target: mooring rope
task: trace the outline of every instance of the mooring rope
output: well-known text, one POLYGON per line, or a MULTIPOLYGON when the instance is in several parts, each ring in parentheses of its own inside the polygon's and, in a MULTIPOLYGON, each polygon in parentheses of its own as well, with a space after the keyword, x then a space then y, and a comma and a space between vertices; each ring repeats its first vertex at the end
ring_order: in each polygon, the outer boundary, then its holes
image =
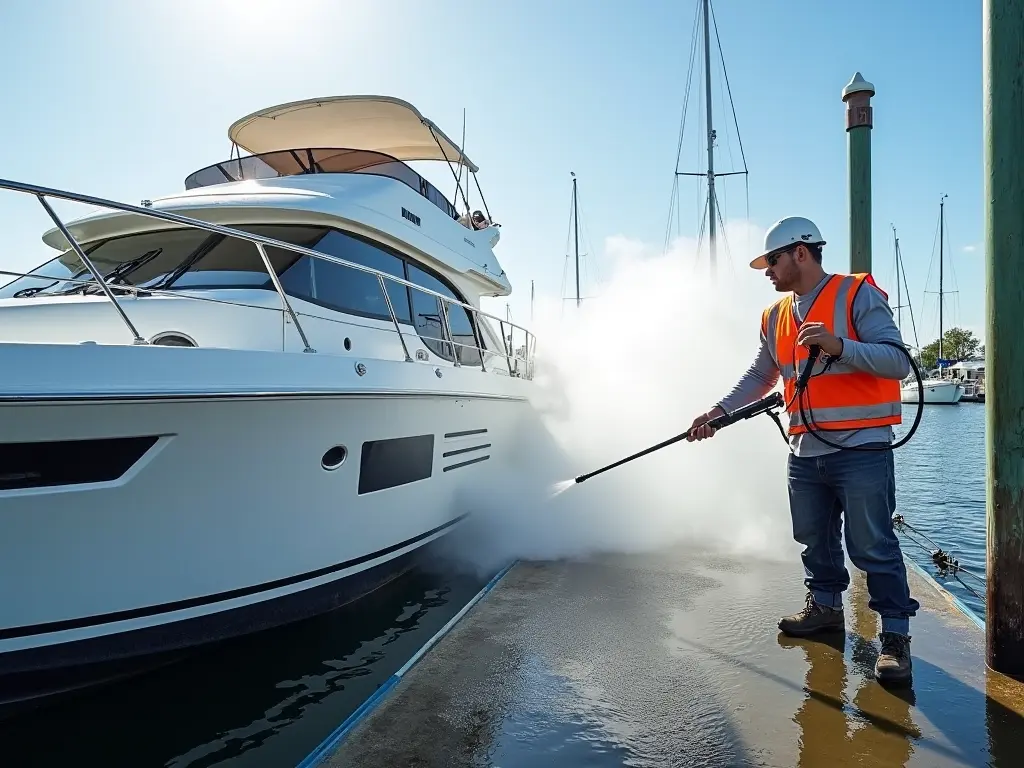
POLYGON ((926 534, 916 528, 906 521, 903 515, 897 513, 893 518, 893 523, 896 530, 901 533, 911 542, 928 555, 939 571, 940 576, 951 576, 973 595, 984 602, 985 597, 960 578, 961 573, 977 580, 980 584, 985 585, 987 581, 984 576, 961 565, 958 560, 952 556, 951 551, 944 550, 926 534))

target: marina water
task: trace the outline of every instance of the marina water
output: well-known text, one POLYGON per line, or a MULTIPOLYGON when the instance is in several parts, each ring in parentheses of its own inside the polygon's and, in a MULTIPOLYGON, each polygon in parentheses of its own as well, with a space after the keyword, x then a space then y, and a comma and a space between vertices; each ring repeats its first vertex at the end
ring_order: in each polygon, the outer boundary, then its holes
MULTIPOLYGON (((908 443, 895 451, 897 487, 897 512, 903 515, 907 522, 959 561, 960 565, 974 574, 984 577, 986 560, 985 439, 985 404, 961 402, 955 405, 926 406, 918 430, 908 443)), ((900 537, 905 555, 922 567, 983 619, 985 615, 983 580, 964 573, 958 579, 938 576, 929 554, 912 539, 923 540, 911 532, 900 537)), ((914 405, 904 405, 903 424, 896 429, 897 439, 905 435, 916 414, 914 405)))
MULTIPOLYGON (((105 766, 232 767, 295 765, 352 712, 475 594, 486 579, 439 570, 414 572, 380 590, 369 599, 318 618, 214 647, 144 676, 98 689, 59 705, 0 721, 0 737, 5 765, 58 766, 73 761, 105 766)), ((963 402, 954 406, 927 406, 916 436, 896 453, 898 511, 917 529, 959 560, 967 568, 983 575, 985 564, 985 407, 963 402)), ((938 580, 983 617, 984 601, 966 588, 984 596, 983 584, 963 575, 963 584, 951 578, 938 580)), ((904 553, 931 574, 937 573, 928 553, 903 536, 904 553)), ((914 420, 913 406, 906 407, 898 438, 914 420)))

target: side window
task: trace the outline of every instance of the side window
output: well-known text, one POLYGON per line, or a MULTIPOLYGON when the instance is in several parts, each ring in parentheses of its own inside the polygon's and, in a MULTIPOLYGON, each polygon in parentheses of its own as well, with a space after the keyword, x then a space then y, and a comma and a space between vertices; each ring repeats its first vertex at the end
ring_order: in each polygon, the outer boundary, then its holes
MULTIPOLYGON (((389 320, 391 316, 377 276, 318 258, 313 265, 313 285, 315 301, 338 310, 389 320)), ((332 229, 315 247, 319 251, 404 279, 404 263, 400 258, 356 237, 332 229)), ((385 284, 399 322, 411 323, 411 317, 407 287, 385 279, 385 284)))
MULTIPOLYGON (((426 345, 435 354, 449 360, 453 359, 451 345, 444 341, 443 320, 441 313, 440 302, 435 296, 412 289, 412 302, 415 327, 426 345)), ((460 363, 466 365, 480 365, 480 354, 476 347, 477 343, 469 313, 465 308, 457 305, 447 304, 448 319, 452 337, 458 351, 460 363)), ((460 300, 451 289, 437 278, 412 264, 408 264, 409 281, 458 301, 460 300)))
MULTIPOLYGON (((273 284, 255 244, 237 237, 225 237, 206 253, 171 285, 174 289, 259 288, 273 290, 273 284)), ((307 264, 305 272, 302 268, 308 257, 280 248, 268 246, 265 250, 286 291, 291 295, 304 297, 309 293, 308 279, 302 281, 302 276, 309 273, 307 264)), ((243 225, 233 226, 233 228, 308 248, 323 236, 325 228, 287 225, 243 225)))

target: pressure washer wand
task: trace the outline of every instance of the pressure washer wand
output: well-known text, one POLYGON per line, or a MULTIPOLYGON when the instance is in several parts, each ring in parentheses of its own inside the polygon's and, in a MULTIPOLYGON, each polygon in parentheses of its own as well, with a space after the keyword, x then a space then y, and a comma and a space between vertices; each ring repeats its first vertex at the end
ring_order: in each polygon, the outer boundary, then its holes
MULTIPOLYGON (((716 430, 742 420, 767 412, 774 417, 774 413, 771 409, 784 407, 785 402, 781 393, 776 392, 764 398, 741 408, 731 413, 721 415, 710 420, 706 424, 716 430)), ((580 483, 592 477, 685 439, 691 435, 692 429, 665 441, 590 473, 576 477, 575 482, 580 483)))

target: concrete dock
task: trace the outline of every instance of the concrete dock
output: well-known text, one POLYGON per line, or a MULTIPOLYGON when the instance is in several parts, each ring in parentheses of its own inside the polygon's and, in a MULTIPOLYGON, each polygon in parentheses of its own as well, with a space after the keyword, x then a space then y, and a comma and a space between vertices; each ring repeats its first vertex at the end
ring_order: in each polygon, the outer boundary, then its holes
POLYGON ((847 596, 847 632, 817 639, 793 640, 778 634, 777 617, 800 609, 804 593, 799 563, 750 561, 671 550, 654 555, 605 557, 584 562, 518 563, 319 764, 329 766, 620 766, 1018 766, 1024 764, 1024 684, 985 669, 983 632, 935 583, 911 570, 912 591, 923 607, 913 624, 914 681, 911 687, 884 689, 871 675, 878 648, 876 615, 868 611, 864 577, 851 567, 854 582, 847 596))

